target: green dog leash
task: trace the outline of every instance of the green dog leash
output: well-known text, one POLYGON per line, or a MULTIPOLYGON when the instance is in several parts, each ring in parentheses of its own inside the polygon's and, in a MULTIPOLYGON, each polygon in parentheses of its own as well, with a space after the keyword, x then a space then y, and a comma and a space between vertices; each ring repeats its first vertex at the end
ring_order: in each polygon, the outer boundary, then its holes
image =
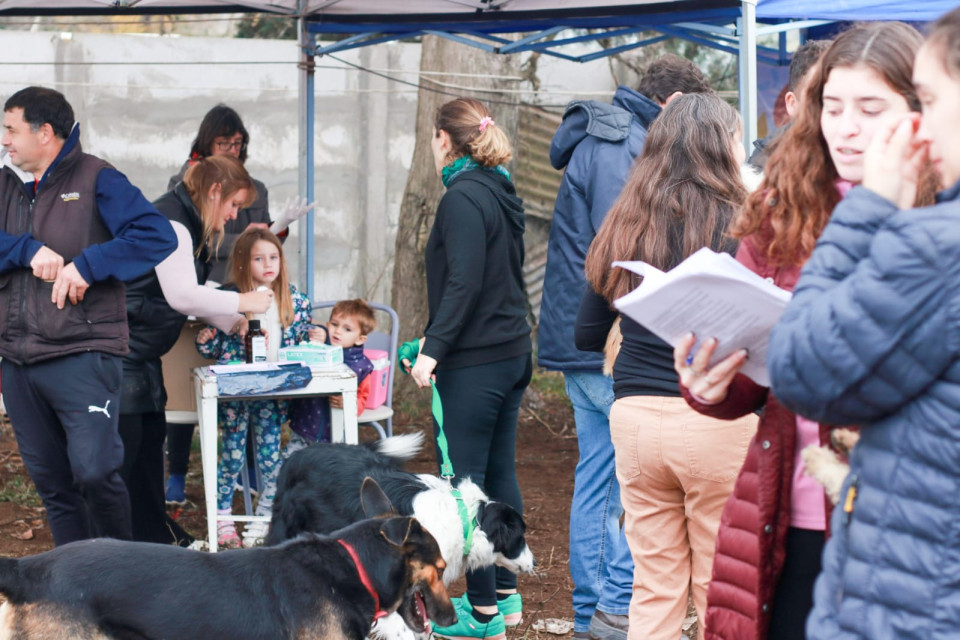
MULTIPOLYGON (((472 519, 459 489, 453 488, 452 481, 454 475, 453 466, 450 460, 448 450, 448 443, 443 426, 443 412, 441 398, 433 380, 431 380, 432 396, 432 414, 438 426, 437 444, 441 454, 441 477, 447 480, 451 487, 451 493, 457 502, 457 506, 464 533, 464 556, 469 555, 472 545, 474 530, 477 524, 475 515, 472 519)), ((401 345, 398 350, 398 358, 401 363, 405 359, 409 361, 412 367, 419 354, 419 340, 411 340, 401 345)), ((408 373, 405 369, 403 373, 408 373)))

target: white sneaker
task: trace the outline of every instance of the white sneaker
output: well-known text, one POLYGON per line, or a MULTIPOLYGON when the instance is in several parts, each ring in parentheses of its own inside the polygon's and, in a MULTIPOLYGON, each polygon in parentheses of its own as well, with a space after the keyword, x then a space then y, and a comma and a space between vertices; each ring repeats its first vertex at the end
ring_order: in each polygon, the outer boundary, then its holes
POLYGON ((258 521, 246 523, 242 536, 243 548, 252 548, 258 546, 262 546, 265 540, 270 523, 258 521))

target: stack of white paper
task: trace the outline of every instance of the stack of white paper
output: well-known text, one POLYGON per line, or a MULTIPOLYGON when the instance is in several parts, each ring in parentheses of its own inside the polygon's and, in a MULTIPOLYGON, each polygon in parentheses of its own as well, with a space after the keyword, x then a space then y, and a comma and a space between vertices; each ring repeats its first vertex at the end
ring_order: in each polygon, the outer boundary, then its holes
POLYGON ((703 341, 712 337, 718 339, 718 346, 710 362, 710 367, 742 348, 749 350, 749 357, 741 372, 763 386, 770 385, 765 363, 770 333, 790 300, 791 294, 759 276, 727 254, 704 248, 693 254, 672 270, 666 273, 644 262, 617 262, 612 266, 625 268, 644 277, 640 287, 613 302, 621 312, 646 328, 673 347, 691 330, 698 338, 691 353, 696 353, 703 341))

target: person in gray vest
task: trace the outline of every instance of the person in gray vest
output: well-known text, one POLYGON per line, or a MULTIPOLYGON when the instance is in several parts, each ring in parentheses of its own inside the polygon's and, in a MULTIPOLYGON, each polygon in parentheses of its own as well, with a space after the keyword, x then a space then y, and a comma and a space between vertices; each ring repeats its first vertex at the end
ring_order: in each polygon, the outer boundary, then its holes
POLYGON ((538 360, 541 367, 563 372, 567 393, 573 405, 580 457, 575 473, 570 529, 570 571, 573 582, 574 637, 604 640, 626 640, 629 609, 633 585, 633 563, 619 522, 622 511, 607 414, 614 400, 612 380, 601 373, 603 354, 578 351, 574 343, 575 320, 585 288, 584 263, 587 250, 625 183, 636 158, 643 148, 649 126, 669 101, 680 94, 710 92, 709 83, 693 62, 668 53, 650 64, 636 89, 620 85, 611 104, 594 101, 574 101, 568 106, 550 147, 550 161, 556 169, 565 169, 551 225, 538 336, 538 360))
POLYGON ((118 425, 123 355, 127 353, 129 337, 123 283, 149 271, 177 247, 173 227, 124 176, 105 161, 82 151, 71 105, 58 91, 30 86, 15 93, 5 103, 2 143, 13 163, 33 179, 25 182, 7 166, 0 173, 0 366, 5 403, 24 463, 44 504, 55 545, 92 537, 131 538, 130 499, 119 472, 124 455, 118 425))

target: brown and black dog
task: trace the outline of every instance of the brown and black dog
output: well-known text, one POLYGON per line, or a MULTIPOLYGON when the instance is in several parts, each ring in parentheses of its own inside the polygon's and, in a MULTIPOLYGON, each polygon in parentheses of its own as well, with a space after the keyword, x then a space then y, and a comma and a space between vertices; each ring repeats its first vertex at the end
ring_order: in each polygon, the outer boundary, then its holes
POLYGON ((259 640, 268 639, 311 640, 360 640, 368 635, 375 618, 396 611, 414 631, 423 632, 431 619, 444 626, 456 621, 454 609, 441 579, 445 565, 435 539, 413 518, 392 516, 392 505, 372 479, 362 485, 363 502, 368 514, 388 514, 382 518, 362 521, 328 536, 305 534, 280 546, 211 554, 172 546, 101 539, 73 543, 33 557, 0 560, 0 591, 8 600, 0 610, 0 640, 161 640, 259 640))

